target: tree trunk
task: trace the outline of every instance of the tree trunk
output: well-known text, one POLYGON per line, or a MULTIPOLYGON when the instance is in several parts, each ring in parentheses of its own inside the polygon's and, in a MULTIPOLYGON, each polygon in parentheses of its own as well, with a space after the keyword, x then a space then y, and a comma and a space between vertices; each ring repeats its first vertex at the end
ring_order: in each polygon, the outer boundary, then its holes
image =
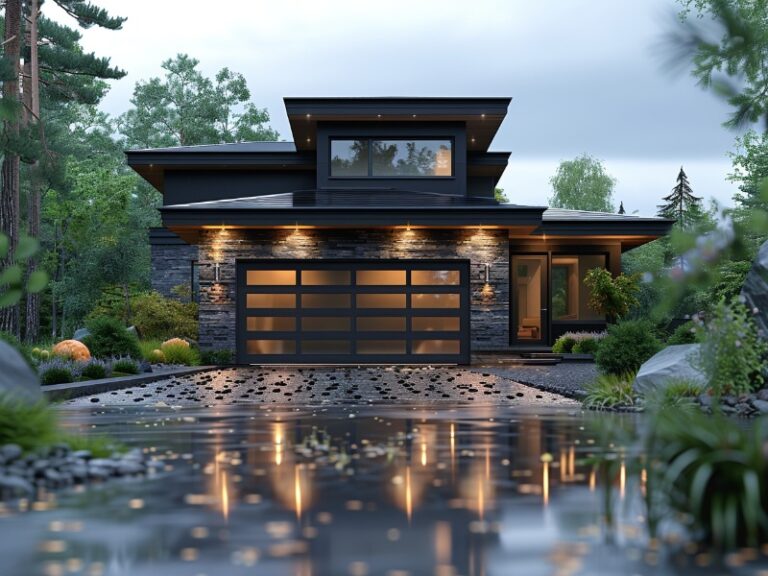
MULTIPOLYGON (((26 20, 26 46, 24 72, 23 95, 25 106, 25 117, 28 123, 35 124, 40 122, 39 74, 38 57, 38 33, 37 26, 39 9, 37 0, 28 0, 27 6, 28 12, 26 20)), ((40 228, 40 210, 41 200, 39 170, 38 161, 30 167, 31 175, 28 202, 28 219, 27 230, 29 235, 35 238, 39 238, 40 228)), ((26 298, 25 331, 24 336, 27 343, 35 343, 39 336, 40 312, 40 293, 27 293, 26 298)), ((28 276, 38 269, 37 257, 33 256, 28 262, 27 270, 28 276)))
MULTIPOLYGON (((1 268, 13 263, 13 252, 18 243, 19 229, 19 174, 20 162, 19 155, 10 150, 6 150, 3 157, 0 196, 0 231, 8 236, 10 247, 9 256, 0 264, 1 268)), ((21 40, 21 0, 5 0, 5 11, 4 55, 10 62, 12 69, 12 79, 3 82, 3 96, 10 100, 19 100, 19 86, 18 82, 21 40)), ((0 308, 0 330, 19 336, 19 305, 0 308)), ((19 133, 19 121, 17 117, 5 122, 6 137, 13 143, 19 133)))

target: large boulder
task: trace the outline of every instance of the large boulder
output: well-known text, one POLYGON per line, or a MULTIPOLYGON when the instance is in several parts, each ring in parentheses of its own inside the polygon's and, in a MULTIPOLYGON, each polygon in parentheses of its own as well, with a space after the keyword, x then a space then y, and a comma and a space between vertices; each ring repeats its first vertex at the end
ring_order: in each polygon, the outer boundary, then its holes
POLYGON ((642 364, 638 372, 633 385, 634 391, 640 394, 645 394, 664 388, 671 382, 685 380, 705 385, 706 379, 702 372, 694 366, 695 360, 700 352, 700 344, 685 344, 683 345, 672 345, 659 352, 642 364))
POLYGON ((741 293, 745 300, 747 305, 754 313, 753 317, 757 325, 760 336, 764 339, 768 339, 768 240, 760 248, 749 272, 745 280, 741 293))
POLYGON ((0 395, 25 402, 36 402, 41 400, 43 396, 39 379, 37 374, 27 363, 17 350, 5 342, 0 341, 0 377, 0 395))
POLYGON ((91 335, 90 331, 86 328, 79 328, 74 332, 73 339, 81 342, 87 337, 91 335))

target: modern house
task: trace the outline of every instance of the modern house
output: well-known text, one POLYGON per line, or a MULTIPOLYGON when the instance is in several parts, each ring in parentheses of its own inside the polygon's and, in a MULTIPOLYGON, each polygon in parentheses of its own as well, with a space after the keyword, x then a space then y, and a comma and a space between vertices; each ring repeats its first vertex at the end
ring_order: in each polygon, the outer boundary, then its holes
POLYGON ((565 330, 602 330, 606 321, 588 307, 583 278, 588 270, 600 266, 619 273, 622 253, 668 233, 671 220, 506 204, 494 200, 494 189, 508 163, 510 153, 488 151, 511 103, 509 98, 285 98, 285 104, 294 142, 253 142, 128 151, 128 164, 163 194, 162 228, 151 231, 153 287, 167 294, 174 285, 199 281, 200 347, 235 350, 239 363, 469 363, 471 351, 547 349, 565 330))

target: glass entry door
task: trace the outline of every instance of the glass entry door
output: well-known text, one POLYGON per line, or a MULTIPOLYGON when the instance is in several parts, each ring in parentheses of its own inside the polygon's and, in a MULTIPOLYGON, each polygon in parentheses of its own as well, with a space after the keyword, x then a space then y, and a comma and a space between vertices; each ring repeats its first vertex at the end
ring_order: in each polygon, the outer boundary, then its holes
POLYGON ((513 344, 520 345, 546 345, 548 340, 547 333, 548 324, 547 295, 547 255, 518 255, 511 258, 511 309, 512 313, 511 336, 513 344))

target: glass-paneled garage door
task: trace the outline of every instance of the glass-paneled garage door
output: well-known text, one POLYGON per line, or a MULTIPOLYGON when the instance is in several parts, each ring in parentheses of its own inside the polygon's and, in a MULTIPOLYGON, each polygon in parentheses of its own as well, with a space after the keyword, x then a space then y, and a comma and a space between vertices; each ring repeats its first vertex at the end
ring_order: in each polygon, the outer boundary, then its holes
POLYGON ((401 363, 469 363, 469 262, 464 260, 254 260, 237 262, 237 332, 238 360, 242 363, 362 364, 401 363))

